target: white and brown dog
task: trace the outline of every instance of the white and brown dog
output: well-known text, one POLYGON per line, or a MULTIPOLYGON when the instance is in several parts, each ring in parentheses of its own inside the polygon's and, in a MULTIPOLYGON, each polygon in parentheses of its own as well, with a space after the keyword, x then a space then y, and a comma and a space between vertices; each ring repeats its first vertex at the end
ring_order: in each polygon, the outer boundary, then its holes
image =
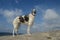
POLYGON ((34 8, 31 13, 29 15, 17 16, 13 21, 13 25, 14 27, 13 32, 13 36, 15 36, 14 33, 18 34, 18 30, 21 23, 22 24, 23 23, 28 25, 27 33, 30 35, 30 28, 32 25, 36 14, 36 10, 34 8))

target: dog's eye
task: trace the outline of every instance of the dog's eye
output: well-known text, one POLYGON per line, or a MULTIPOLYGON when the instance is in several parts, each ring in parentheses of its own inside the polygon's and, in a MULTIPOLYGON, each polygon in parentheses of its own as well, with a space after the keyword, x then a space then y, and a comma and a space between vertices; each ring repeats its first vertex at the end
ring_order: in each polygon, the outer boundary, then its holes
POLYGON ((36 14, 36 11, 33 13, 36 14))

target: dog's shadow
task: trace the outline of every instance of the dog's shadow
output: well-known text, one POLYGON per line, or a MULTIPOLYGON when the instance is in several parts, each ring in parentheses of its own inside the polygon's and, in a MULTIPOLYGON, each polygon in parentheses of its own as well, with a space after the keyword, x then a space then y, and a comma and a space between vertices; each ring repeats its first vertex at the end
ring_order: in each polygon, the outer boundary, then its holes
MULTIPOLYGON (((0 36, 8 36, 12 35, 12 33, 6 32, 0 32, 0 36)), ((25 33, 20 33, 17 35, 23 35, 25 33)), ((16 34, 15 33, 15 35, 16 35, 16 34)))

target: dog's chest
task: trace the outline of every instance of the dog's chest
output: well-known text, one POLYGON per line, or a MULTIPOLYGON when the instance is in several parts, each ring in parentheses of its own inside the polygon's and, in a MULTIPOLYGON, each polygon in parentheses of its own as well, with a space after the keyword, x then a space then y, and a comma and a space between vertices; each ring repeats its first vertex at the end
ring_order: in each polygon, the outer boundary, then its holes
POLYGON ((33 21, 34 19, 34 17, 31 13, 29 16, 29 21, 33 21))

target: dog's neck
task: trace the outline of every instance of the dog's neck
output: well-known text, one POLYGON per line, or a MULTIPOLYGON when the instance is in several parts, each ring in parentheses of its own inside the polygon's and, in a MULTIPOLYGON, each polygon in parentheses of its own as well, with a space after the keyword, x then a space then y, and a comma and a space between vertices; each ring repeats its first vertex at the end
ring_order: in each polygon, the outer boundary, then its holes
POLYGON ((34 16, 36 15, 36 12, 34 12, 30 13, 34 16))
POLYGON ((31 15, 36 16, 34 14, 31 15))
POLYGON ((29 17, 34 19, 35 16, 31 14, 29 14, 29 17))

